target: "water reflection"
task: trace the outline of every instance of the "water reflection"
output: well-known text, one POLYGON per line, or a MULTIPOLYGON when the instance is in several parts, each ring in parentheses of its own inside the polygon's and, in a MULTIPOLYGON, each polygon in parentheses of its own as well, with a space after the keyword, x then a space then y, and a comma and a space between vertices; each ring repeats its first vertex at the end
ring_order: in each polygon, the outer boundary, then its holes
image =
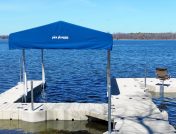
POLYGON ((0 123, 0 133, 4 134, 10 134, 14 133, 19 134, 57 134, 101 134, 106 131, 107 131, 107 124, 93 122, 83 121, 51 121, 32 123, 22 121, 12 120, 1 120, 0 123))

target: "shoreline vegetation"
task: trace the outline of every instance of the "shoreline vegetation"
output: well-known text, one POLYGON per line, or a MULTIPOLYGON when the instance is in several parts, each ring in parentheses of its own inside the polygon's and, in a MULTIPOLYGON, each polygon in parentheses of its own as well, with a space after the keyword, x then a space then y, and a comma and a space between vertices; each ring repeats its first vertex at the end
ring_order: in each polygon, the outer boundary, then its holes
POLYGON ((176 33, 144 33, 138 32, 140 33, 113 33, 113 39, 116 40, 116 39, 121 40, 176 40, 176 33))
POLYGON ((0 35, 0 39, 8 39, 8 35, 0 35))
MULTIPOLYGON (((112 36, 113 34, 113 39, 116 40, 176 40, 176 33, 166 32, 168 33, 143 33, 139 32, 137 33, 113 33, 112 36)), ((8 39, 8 35, 0 35, 0 39, 8 39)))

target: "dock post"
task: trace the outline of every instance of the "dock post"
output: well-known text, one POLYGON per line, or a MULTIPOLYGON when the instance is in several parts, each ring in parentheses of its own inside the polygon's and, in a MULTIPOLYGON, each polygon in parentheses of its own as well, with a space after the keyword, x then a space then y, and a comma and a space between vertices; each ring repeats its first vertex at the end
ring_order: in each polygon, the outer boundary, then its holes
POLYGON ((42 69, 42 97, 44 101, 45 102, 46 102, 46 98, 44 90, 45 86, 45 75, 44 62, 43 53, 43 49, 41 49, 41 55, 42 69))
POLYGON ((111 85, 110 70, 110 50, 108 50, 107 53, 107 84, 108 98, 108 134, 111 134, 111 85))
POLYGON ((146 90, 147 83, 146 79, 147 75, 147 65, 145 63, 145 77, 144 82, 145 88, 146 90))
POLYGON ((164 98, 164 80, 161 80, 162 83, 160 87, 160 98, 163 104, 164 98))
POLYGON ((43 49, 41 50, 41 54, 42 66, 42 80, 43 86, 44 88, 45 80, 45 75, 44 62, 43 53, 43 49))
POLYGON ((34 105, 33 92, 33 81, 31 79, 31 108, 32 112, 34 109, 34 105))
POLYGON ((27 91, 27 80, 26 69, 25 62, 26 64, 25 57, 25 51, 23 48, 23 56, 22 54, 23 58, 23 78, 24 92, 24 96, 25 104, 27 100, 26 101, 27 91))
POLYGON ((20 82, 22 82, 22 76, 23 78, 22 74, 23 74, 22 68, 23 70, 22 62, 22 58, 21 56, 19 60, 20 68, 20 82))
POLYGON ((144 62, 145 61, 144 65, 145 65, 144 70, 144 74, 145 76, 144 81, 145 91, 147 87, 147 50, 145 48, 144 62))

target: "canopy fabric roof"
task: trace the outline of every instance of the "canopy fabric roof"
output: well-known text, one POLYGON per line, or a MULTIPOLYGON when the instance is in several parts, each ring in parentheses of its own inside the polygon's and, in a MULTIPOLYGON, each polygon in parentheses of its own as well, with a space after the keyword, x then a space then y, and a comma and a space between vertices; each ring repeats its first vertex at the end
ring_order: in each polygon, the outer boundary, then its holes
POLYGON ((30 29, 14 33, 11 33, 9 37, 9 49, 106 49, 110 50, 112 49, 113 41, 112 36, 111 34, 91 29, 76 25, 61 21, 60 21, 46 25, 30 29))

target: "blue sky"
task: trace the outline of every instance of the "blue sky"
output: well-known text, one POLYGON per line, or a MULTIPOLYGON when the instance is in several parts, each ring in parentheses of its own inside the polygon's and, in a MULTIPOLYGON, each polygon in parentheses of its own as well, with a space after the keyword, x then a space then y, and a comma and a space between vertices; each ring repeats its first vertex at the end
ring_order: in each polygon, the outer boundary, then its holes
POLYGON ((0 0, 0 34, 7 34, 18 31, 42 25, 47 24, 61 20, 91 28, 111 33, 118 32, 176 32, 176 0, 0 0))

